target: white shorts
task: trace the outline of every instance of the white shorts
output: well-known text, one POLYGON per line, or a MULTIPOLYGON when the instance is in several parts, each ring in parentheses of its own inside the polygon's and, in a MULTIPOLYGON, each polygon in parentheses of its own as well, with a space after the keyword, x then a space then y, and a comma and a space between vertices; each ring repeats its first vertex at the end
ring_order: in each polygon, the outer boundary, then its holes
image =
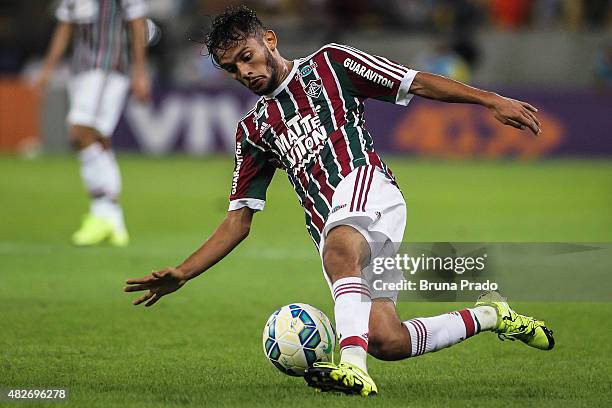
MULTIPOLYGON (((320 246, 320 253, 322 257, 326 237, 330 230, 339 225, 351 226, 362 234, 370 246, 371 254, 371 260, 378 257, 393 257, 397 252, 402 241, 406 222, 406 205, 402 194, 397 186, 385 174, 380 168, 368 165, 359 167, 353 171, 339 183, 332 198, 332 208, 325 224, 320 246)), ((386 297, 396 301, 398 292, 374 290, 374 281, 382 277, 373 273, 373 266, 371 262, 367 267, 362 270, 362 277, 367 281, 371 288, 372 298, 386 297)), ((391 271, 387 270, 384 274, 384 282, 400 282, 403 278, 401 271, 391 271)), ((324 276, 331 290, 333 286, 324 270, 324 276)))
POLYGON ((69 82, 68 89, 70 104, 70 109, 67 120, 70 125, 80 125, 94 128, 105 137, 110 137, 116 126, 121 114, 129 88, 129 79, 120 73, 97 69, 76 74, 69 82))

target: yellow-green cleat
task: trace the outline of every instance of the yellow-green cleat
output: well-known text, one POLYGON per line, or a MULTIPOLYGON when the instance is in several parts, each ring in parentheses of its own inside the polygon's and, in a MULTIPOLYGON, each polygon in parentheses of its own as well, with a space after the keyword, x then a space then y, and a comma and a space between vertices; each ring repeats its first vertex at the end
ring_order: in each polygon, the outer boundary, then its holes
POLYGON ((494 331, 502 341, 506 339, 513 341, 517 339, 530 346, 536 348, 543 350, 551 350, 555 344, 552 330, 546 327, 545 323, 528 316, 519 314, 512 309, 507 303, 507 299, 503 297, 496 291, 492 291, 481 294, 476 302, 475 306, 491 306, 497 311, 497 322, 494 331))
POLYGON ((312 367, 308 368, 305 373, 305 379, 309 386, 317 389, 323 392, 332 391, 342 392, 349 395, 373 396, 378 394, 378 389, 370 375, 353 364, 345 363, 341 363, 337 365, 332 363, 315 363, 312 367))
POLYGON ((126 247, 129 243, 129 236, 127 232, 128 231, 118 231, 114 230, 111 234, 109 238, 109 242, 112 246, 119 247, 126 247))
POLYGON ((111 245, 119 247, 125 247, 129 242, 129 237, 126 231, 116 231, 111 223, 103 218, 97 217, 91 214, 87 214, 84 218, 80 228, 72 236, 72 243, 77 246, 92 246, 101 244, 108 240, 111 245))

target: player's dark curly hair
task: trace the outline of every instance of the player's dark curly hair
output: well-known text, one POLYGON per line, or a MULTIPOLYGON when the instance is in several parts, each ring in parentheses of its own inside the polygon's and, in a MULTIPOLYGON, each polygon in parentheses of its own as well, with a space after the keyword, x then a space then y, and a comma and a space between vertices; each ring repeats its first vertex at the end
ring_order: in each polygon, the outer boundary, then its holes
POLYGON ((205 45, 215 64, 219 65, 218 56, 222 53, 234 47, 243 41, 262 32, 266 29, 257 16, 255 11, 243 5, 227 7, 224 12, 216 16, 213 20, 210 29, 205 33, 201 42, 205 45))

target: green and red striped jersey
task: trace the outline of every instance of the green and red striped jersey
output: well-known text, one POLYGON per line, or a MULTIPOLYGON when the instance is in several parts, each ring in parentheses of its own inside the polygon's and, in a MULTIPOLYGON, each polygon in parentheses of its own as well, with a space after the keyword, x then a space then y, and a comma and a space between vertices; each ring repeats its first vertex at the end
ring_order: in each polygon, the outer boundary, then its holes
POLYGON ((325 222, 330 212, 333 193, 342 179, 359 166, 372 165, 379 167, 392 178, 391 172, 375 151, 372 138, 365 126, 364 113, 364 102, 368 97, 407 106, 412 96, 408 91, 417 72, 380 56, 374 56, 345 45, 329 44, 307 57, 295 61, 291 72, 272 94, 260 98, 256 105, 238 124, 236 138, 235 167, 233 175, 229 211, 245 207, 261 211, 265 206, 266 191, 277 168, 285 170, 304 210, 307 228, 318 248, 325 222))

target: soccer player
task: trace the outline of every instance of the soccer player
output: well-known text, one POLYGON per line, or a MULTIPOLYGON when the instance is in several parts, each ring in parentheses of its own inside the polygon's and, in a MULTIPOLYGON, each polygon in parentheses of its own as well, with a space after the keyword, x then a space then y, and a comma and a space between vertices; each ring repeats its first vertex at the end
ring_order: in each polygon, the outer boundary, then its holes
POLYGON ((366 359, 367 353, 379 359, 398 360, 440 350, 483 331, 495 331, 501 338, 518 339, 532 347, 547 350, 554 346, 552 333, 542 322, 517 313, 495 292, 480 297, 475 307, 439 316, 401 321, 395 307, 397 292, 373 292, 371 260, 382 254, 392 257, 404 233, 406 210, 404 199, 390 170, 375 152, 371 137, 364 125, 364 100, 369 97, 406 106, 414 95, 447 102, 483 104, 502 123, 538 134, 541 127, 531 105, 467 86, 443 77, 413 70, 382 57, 371 55, 345 45, 328 44, 309 56, 292 61, 284 59, 278 51, 276 33, 265 28, 252 10, 240 7, 229 9, 215 18, 205 43, 214 60, 235 79, 261 97, 254 108, 237 124, 235 163, 228 213, 225 219, 203 245, 178 266, 164 269, 138 279, 129 279, 125 291, 147 291, 133 304, 153 305, 162 297, 179 289, 187 282, 206 271, 232 251, 249 233, 254 213, 264 209, 267 188, 277 167, 286 171, 304 209, 307 228, 321 256, 325 276, 333 296, 336 327, 340 338, 341 358, 339 364, 317 363, 304 375, 308 384, 323 391, 336 390, 349 394, 374 395, 379 391, 367 370, 366 359))
POLYGON ((147 100, 150 93, 150 82, 146 67, 147 24, 145 15, 147 10, 145 0, 62 0, 55 13, 58 23, 54 32, 42 71, 34 85, 41 90, 48 82, 55 66, 64 53, 72 36, 73 37, 72 76, 68 85, 70 108, 67 119, 71 142, 78 151, 81 168, 81 177, 91 199, 89 212, 83 219, 80 229, 73 234, 72 241, 75 245, 82 246, 96 245, 106 241, 115 246, 126 246, 129 240, 122 209, 118 202, 121 189, 121 178, 119 168, 111 147, 111 136, 119 119, 130 85, 134 96, 141 101, 147 100))

